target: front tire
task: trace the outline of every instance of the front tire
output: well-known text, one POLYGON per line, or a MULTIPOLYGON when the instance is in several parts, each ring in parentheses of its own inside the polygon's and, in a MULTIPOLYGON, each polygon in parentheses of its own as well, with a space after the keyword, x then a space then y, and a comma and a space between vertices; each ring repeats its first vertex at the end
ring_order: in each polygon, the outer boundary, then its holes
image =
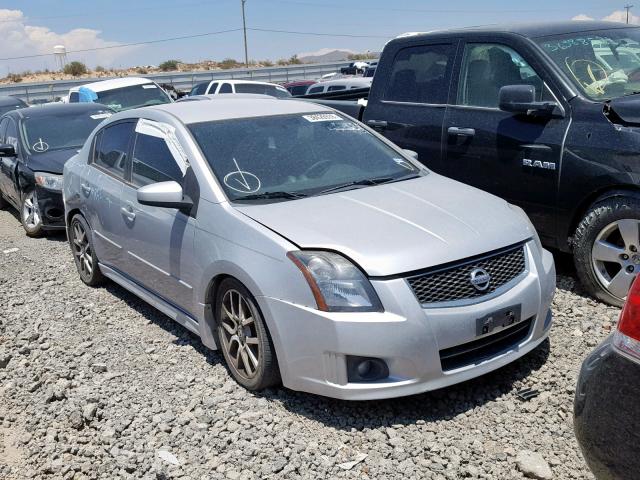
POLYGON ((574 237, 574 258, 577 274, 584 288, 593 296, 611 305, 622 306, 630 286, 635 277, 640 271, 640 199, 620 196, 603 200, 591 206, 577 228, 574 237))
POLYGON ((93 248, 92 241, 91 229, 82 215, 76 213, 70 222, 68 236, 76 267, 82 281, 87 285, 93 287, 101 285, 105 282, 105 278, 100 270, 97 257, 93 248))
POLYGON ((237 280, 229 278, 222 281, 217 291, 215 307, 219 344, 229 370, 236 381, 249 390, 260 390, 276 385, 281 381, 274 348, 263 318, 254 298, 248 290, 237 280))
POLYGON ((32 237, 38 237, 42 236, 44 232, 43 228, 42 217, 39 206, 35 189, 30 189, 23 194, 20 209, 20 219, 27 236, 32 237))

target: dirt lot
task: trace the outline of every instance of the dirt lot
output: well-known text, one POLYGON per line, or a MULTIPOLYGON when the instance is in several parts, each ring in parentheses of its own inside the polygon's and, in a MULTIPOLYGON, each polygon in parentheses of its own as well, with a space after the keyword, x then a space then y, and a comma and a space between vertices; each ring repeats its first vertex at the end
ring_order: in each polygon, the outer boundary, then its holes
POLYGON ((29 240, 12 212, 0 210, 0 478, 89 478, 182 479, 337 478, 522 479, 540 454, 538 475, 556 479, 592 478, 581 457, 572 432, 572 404, 576 377, 582 358, 612 329, 619 311, 586 298, 575 285, 567 257, 559 258, 558 288, 554 304, 555 323, 549 341, 518 362, 482 378, 437 392, 387 401, 347 403, 278 388, 254 395, 237 386, 227 374, 221 356, 204 348, 196 337, 118 286, 90 289, 79 281, 64 235, 29 240), (540 395, 529 402, 520 401, 515 393, 526 386, 540 390, 540 395))

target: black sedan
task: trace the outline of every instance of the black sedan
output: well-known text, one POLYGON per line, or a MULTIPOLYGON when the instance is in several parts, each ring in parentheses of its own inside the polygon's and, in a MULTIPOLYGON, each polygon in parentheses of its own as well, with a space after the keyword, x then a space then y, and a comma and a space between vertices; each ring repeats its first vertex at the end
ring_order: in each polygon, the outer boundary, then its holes
POLYGON ((62 199, 62 175, 64 163, 80 149, 91 132, 103 119, 111 115, 112 111, 103 105, 88 103, 76 104, 51 104, 10 111, 0 118, 0 209, 8 204, 18 209, 23 226, 28 236, 38 236, 49 230, 64 228, 64 207, 62 199))
POLYGON ((637 480, 640 475, 640 275, 634 282, 628 294, 616 331, 591 353, 583 363, 577 386, 574 409, 574 425, 576 436, 588 465, 598 480, 637 480))
POLYGON ((19 98, 11 96, 0 96, 0 116, 10 111, 27 107, 27 103, 19 98))

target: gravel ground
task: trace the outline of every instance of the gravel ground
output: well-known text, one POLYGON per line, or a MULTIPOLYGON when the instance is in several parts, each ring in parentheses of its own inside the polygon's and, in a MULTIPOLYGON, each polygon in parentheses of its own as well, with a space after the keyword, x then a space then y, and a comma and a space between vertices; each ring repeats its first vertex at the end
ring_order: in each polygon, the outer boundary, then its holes
POLYGON ((80 283, 64 235, 29 240, 12 213, 0 210, 0 478, 89 478, 182 479, 337 478, 521 479, 530 476, 559 479, 591 479, 573 436, 571 407, 580 360, 613 328, 619 311, 585 297, 576 286, 566 257, 559 258, 558 288, 554 303, 555 324, 549 341, 524 358, 490 375, 444 390, 396 400, 350 403, 279 389, 252 395, 230 380, 221 356, 204 348, 196 337, 118 286, 91 289, 80 283), (520 401, 515 393, 526 386, 538 389, 542 394, 527 402, 520 401))

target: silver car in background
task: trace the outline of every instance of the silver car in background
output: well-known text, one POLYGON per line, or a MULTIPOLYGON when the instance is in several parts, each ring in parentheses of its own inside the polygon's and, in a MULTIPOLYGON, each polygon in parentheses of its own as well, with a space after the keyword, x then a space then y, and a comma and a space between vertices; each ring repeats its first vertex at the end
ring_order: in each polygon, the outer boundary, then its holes
POLYGON ((168 104, 122 112, 104 121, 64 170, 64 195, 69 241, 81 279, 94 286, 107 277, 141 297, 197 335, 207 347, 221 350, 233 377, 248 389, 261 389, 281 382, 288 388, 349 400, 387 398, 432 390, 482 375, 527 354, 547 337, 551 323, 550 303, 556 286, 553 256, 542 248, 536 233, 523 211, 489 194, 430 172, 412 157, 363 125, 328 108, 307 102, 267 98, 221 98, 210 101, 168 104))

